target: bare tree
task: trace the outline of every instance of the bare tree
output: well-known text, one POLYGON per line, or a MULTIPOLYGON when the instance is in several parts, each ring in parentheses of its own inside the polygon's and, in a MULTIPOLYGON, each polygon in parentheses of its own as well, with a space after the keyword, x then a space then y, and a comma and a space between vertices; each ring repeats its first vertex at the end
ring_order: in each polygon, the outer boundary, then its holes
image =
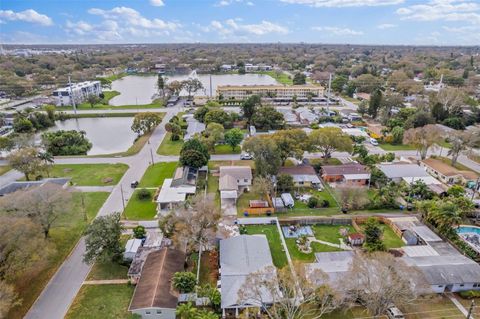
POLYGON ((428 150, 432 146, 441 139, 442 135, 442 131, 437 126, 433 124, 429 124, 422 127, 412 128, 404 132, 403 144, 410 144, 414 145, 419 152, 422 160, 426 158, 428 150))
POLYGON ((10 309, 14 306, 18 305, 21 303, 15 290, 13 286, 2 280, 0 280, 0 318, 7 318, 8 313, 10 309))
POLYGON ((464 101, 464 92, 458 89, 454 88, 444 88, 438 93, 437 97, 438 101, 443 105, 444 110, 451 114, 457 114, 461 111, 461 107, 464 101))
POLYGON ((452 156, 452 165, 455 165, 459 156, 461 152, 475 146, 480 140, 480 130, 474 130, 472 131, 456 132, 449 136, 449 142, 450 140, 451 147, 448 152, 448 155, 452 156))
POLYGON ((248 276, 241 288, 239 292, 238 300, 240 304, 245 303, 256 304, 264 307, 265 312, 270 319, 298 319, 307 317, 313 319, 321 318, 325 314, 331 312, 339 307, 343 302, 342 295, 335 291, 326 284, 327 280, 327 275, 320 270, 308 269, 302 264, 295 264, 294 267, 296 275, 294 275, 289 267, 285 267, 279 270, 273 267, 269 267, 248 276))
POLYGON ((269 195, 273 193, 273 185, 270 179, 265 177, 260 176, 256 178, 255 179, 252 186, 252 191, 255 193, 262 195, 263 197, 267 197, 269 195))
POLYGON ((368 197, 367 191, 365 188, 357 187, 352 187, 342 186, 340 187, 336 187, 335 191, 336 191, 339 196, 340 202, 343 208, 356 210, 364 208, 370 201, 368 197))
POLYGON ((49 231, 52 226, 61 215, 71 209, 71 193, 60 186, 52 183, 45 183, 47 184, 24 191, 18 191, 2 198, 0 202, 0 210, 12 212, 19 216, 23 216, 27 217, 40 226, 46 239, 49 235, 49 231))
POLYGON ((175 243, 182 248, 186 248, 187 251, 193 251, 200 250, 208 244, 212 243, 215 238, 218 221, 220 217, 219 211, 214 201, 210 200, 202 195, 197 195, 192 199, 190 208, 176 211, 172 216, 175 226, 175 230, 173 238, 175 243))
POLYGON ((412 302, 421 294, 429 293, 429 286, 420 270, 415 267, 409 266, 399 258, 395 258, 389 253, 376 252, 369 254, 356 254, 351 264, 348 274, 340 280, 339 285, 344 291, 346 299, 352 307, 359 304, 367 308, 369 314, 376 318, 384 314, 389 307, 393 304, 401 306, 412 302))

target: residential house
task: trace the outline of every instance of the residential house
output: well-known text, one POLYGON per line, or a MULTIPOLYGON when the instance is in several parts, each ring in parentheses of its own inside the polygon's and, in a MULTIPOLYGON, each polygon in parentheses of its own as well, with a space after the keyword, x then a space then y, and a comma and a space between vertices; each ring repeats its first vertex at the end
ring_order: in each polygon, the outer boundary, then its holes
POLYGON ((139 315, 144 319, 176 319, 175 313, 178 301, 178 293, 172 286, 172 279, 174 274, 184 270, 185 254, 180 251, 166 248, 157 251, 151 252, 148 256, 142 269, 140 278, 137 284, 128 310, 135 314, 139 315))
POLYGON ((425 167, 426 171, 444 183, 449 185, 454 184, 469 184, 473 183, 475 184, 479 176, 475 172, 471 171, 459 170, 456 168, 437 159, 431 158, 420 161, 421 166, 425 167))
POLYGON ((0 188, 0 196, 4 196, 17 191, 22 190, 26 190, 30 188, 43 186, 47 184, 55 184, 67 189, 70 178, 48 178, 37 181, 20 181, 12 182, 0 188))
POLYGON ((331 184, 342 184, 350 186, 361 186, 368 185, 371 175, 366 166, 356 163, 347 163, 349 164, 335 165, 326 165, 322 166, 321 172, 321 176, 324 181, 331 184))
POLYGON ((283 174, 292 176, 294 183, 295 187, 314 187, 316 188, 321 186, 321 182, 314 168, 310 165, 302 165, 295 166, 291 167, 281 167, 279 170, 278 175, 283 174))
MULTIPOLYGON (((408 265, 417 267, 423 273, 431 291, 436 293, 455 292, 470 290, 480 290, 480 266, 474 261, 468 258, 455 249, 451 244, 445 241, 429 228, 423 224, 415 217, 394 217, 389 219, 392 223, 392 228, 399 230, 404 234, 410 232, 414 234, 417 239, 417 245, 408 245, 401 248, 404 253, 402 259, 408 265)), ((409 243, 414 244, 413 238, 409 243)))
POLYGON ((369 93, 365 93, 361 92, 363 93, 356 93, 352 96, 355 98, 359 100, 364 100, 369 101, 370 99, 370 95, 369 93))
POLYGON ((227 199, 231 199, 236 200, 240 195, 243 190, 252 184, 252 169, 248 166, 221 166, 219 170, 220 170, 219 183, 219 188, 221 195, 222 201, 227 199))
POLYGON ((188 195, 195 194, 196 190, 196 186, 184 186, 176 187, 172 186, 173 179, 165 179, 156 200, 157 204, 157 210, 160 215, 173 209, 184 203, 188 195))
POLYGON ((294 110, 294 111, 298 116, 300 123, 305 125, 309 125, 313 123, 318 123, 318 121, 320 117, 317 113, 316 115, 312 110, 304 107, 300 107, 294 110))
POLYGON ((315 282, 315 284, 320 285, 325 284, 323 276, 314 276, 315 271, 318 270, 322 271, 323 273, 327 275, 326 279, 329 285, 333 286, 338 285, 340 279, 344 277, 349 271, 355 255, 354 251, 340 251, 336 252, 329 252, 315 253, 315 262, 311 263, 305 265, 306 269, 307 278, 311 280, 318 280, 321 278, 322 282, 315 282))
POLYGON ((422 179, 430 177, 430 176, 424 168, 416 164, 406 163, 388 163, 384 164, 378 164, 377 168, 382 171, 389 180, 394 182, 399 183, 404 180, 411 181, 417 179, 422 179))
POLYGON ((221 305, 223 317, 230 315, 238 316, 240 310, 248 308, 259 308, 273 303, 273 298, 267 290, 261 291, 264 304, 260 304, 258 301, 254 300, 243 301, 239 299, 239 293, 248 276, 254 273, 267 269, 269 272, 265 274, 267 280, 277 275, 274 267, 268 242, 265 235, 241 235, 225 239, 220 241, 221 305))

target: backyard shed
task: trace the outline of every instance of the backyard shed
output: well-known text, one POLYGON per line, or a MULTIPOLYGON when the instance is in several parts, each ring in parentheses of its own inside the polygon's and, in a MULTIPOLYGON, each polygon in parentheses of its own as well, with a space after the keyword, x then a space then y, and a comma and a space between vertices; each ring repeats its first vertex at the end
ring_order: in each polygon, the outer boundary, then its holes
POLYGON ((282 193, 281 196, 281 198, 285 206, 290 208, 294 207, 294 200, 291 194, 289 193, 282 193))

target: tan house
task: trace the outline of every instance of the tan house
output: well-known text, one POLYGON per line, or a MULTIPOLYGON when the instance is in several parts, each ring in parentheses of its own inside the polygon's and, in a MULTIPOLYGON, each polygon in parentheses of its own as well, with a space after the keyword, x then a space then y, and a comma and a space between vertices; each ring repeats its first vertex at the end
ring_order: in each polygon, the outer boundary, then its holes
POLYGON ((221 166, 220 169, 219 184, 219 188, 221 195, 221 199, 237 199, 243 189, 247 188, 248 186, 252 185, 252 169, 248 166, 221 166))
POLYGON ((460 184, 475 183, 478 178, 478 174, 472 171, 468 171, 460 170, 437 159, 431 158, 420 161, 420 165, 424 167, 428 173, 435 177, 442 182, 446 184, 460 184))
POLYGON ((166 248, 157 251, 151 252, 148 256, 142 269, 140 279, 135 289, 129 308, 130 311, 134 314, 140 315, 142 319, 176 319, 175 313, 178 301, 178 293, 172 286, 172 282, 173 275, 177 272, 184 271, 185 255, 182 251, 166 248))
POLYGON ((326 183, 344 184, 350 186, 363 186, 368 185, 369 180, 371 175, 366 166, 356 163, 348 163, 350 164, 336 165, 328 165, 322 166, 322 178, 326 183))
POLYGON ((294 183, 295 187, 317 187, 321 185, 321 182, 314 168, 310 165, 297 165, 299 166, 287 167, 281 167, 279 170, 278 175, 284 174, 292 176, 294 183))

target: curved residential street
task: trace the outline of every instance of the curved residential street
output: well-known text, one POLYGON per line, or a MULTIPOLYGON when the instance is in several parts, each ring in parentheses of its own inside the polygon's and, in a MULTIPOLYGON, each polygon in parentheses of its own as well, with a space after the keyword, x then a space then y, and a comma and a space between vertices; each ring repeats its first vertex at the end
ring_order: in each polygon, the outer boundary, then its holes
MULTIPOLYGON (((30 319, 59 319, 64 318, 71 304, 82 285, 92 266, 83 263, 83 255, 85 252, 85 242, 83 236, 71 253, 57 271, 30 309, 25 318, 30 319)), ((129 169, 125 173, 119 182, 113 189, 106 201, 99 211, 97 216, 102 216, 123 211, 122 196, 122 187, 124 199, 127 200, 131 197, 133 191, 130 186, 131 181, 136 180, 140 180, 146 170, 150 164, 151 160, 151 151, 155 154, 157 149, 165 136, 165 124, 176 114, 182 110, 179 108, 172 108, 170 109, 162 109, 166 114, 161 124, 156 128, 147 144, 142 149, 139 153, 133 156, 124 158, 90 158, 86 157, 78 158, 63 158, 54 160, 57 163, 74 163, 78 164, 95 163, 124 163, 129 165, 129 169)), ((175 161, 179 157, 164 157, 165 160, 175 161)), ((155 161, 162 161, 161 157, 155 156, 155 161)))

